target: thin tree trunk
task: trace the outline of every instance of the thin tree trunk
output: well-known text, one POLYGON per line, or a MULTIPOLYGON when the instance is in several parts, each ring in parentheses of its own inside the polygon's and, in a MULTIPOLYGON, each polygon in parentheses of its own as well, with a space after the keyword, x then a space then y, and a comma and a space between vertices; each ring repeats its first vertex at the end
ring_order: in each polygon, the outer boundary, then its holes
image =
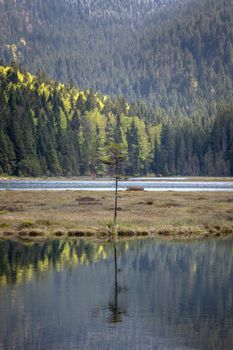
POLYGON ((116 175, 115 182, 115 201, 114 216, 114 224, 116 224, 117 217, 117 213, 118 197, 118 160, 116 160, 116 173, 115 177, 116 175))

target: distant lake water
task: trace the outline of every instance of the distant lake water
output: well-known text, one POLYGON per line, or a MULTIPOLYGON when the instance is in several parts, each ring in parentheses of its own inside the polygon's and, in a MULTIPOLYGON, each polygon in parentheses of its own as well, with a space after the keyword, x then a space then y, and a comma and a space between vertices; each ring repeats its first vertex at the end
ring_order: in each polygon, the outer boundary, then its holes
MULTIPOLYGON (((185 178, 137 178, 124 181, 119 181, 119 190, 126 190, 129 186, 138 187, 142 187, 147 191, 187 191, 191 192, 204 191, 233 191, 233 181, 185 181, 185 178)), ((115 184, 113 180, 85 180, 71 181, 35 180, 28 180, 24 181, 20 180, 0 180, 0 190, 71 190, 94 191, 113 191, 115 184)))
POLYGON ((233 240, 214 240, 187 242, 169 242, 150 239, 116 243, 115 250, 112 243, 94 243, 82 241, 57 241, 29 244, 8 241, 0 242, 0 350, 72 350, 157 350, 232 350, 233 338, 233 240))

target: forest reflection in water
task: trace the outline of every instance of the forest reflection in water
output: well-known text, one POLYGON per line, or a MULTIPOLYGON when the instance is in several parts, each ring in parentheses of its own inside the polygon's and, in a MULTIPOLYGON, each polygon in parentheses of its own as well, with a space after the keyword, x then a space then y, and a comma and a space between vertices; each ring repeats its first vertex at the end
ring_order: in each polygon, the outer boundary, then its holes
POLYGON ((0 316, 1 320, 0 335, 0 349, 115 349, 232 349, 233 339, 233 240, 213 240, 190 242, 169 242, 154 240, 142 240, 114 243, 93 243, 81 240, 77 241, 58 240, 50 242, 25 244, 7 241, 0 243, 0 316))

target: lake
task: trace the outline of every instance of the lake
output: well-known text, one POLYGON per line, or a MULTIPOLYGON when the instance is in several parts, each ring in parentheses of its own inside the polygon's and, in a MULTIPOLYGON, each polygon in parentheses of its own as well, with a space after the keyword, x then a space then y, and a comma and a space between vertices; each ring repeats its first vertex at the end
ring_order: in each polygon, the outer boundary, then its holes
MULTIPOLYGON (((183 178, 166 178, 161 180, 161 178, 149 178, 151 179, 143 178, 138 179, 137 178, 124 181, 119 181, 119 190, 126 190, 129 186, 142 187, 147 191, 183 191, 187 192, 210 191, 233 191, 233 181, 187 181, 183 178)), ((0 190, 71 190, 94 191, 114 191, 115 184, 113 180, 83 180, 73 181, 33 180, 0 180, 0 190)))
POLYGON ((119 242, 115 246, 111 243, 93 243, 80 240, 76 241, 56 240, 51 242, 23 244, 19 242, 4 241, 0 242, 0 350, 32 350, 46 349, 53 350, 71 349, 110 350, 145 350, 150 349, 185 350, 192 349, 231 350, 233 343, 233 240, 213 240, 186 242, 163 241, 150 239, 119 242))

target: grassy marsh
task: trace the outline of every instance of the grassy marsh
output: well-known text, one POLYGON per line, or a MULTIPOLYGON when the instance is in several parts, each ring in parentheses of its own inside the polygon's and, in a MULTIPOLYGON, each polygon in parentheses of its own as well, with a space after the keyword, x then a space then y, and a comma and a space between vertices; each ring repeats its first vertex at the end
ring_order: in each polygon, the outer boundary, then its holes
MULTIPOLYGON (((63 237, 83 237, 110 238, 113 230, 112 226, 114 201, 112 192, 46 191, 0 191, 0 237, 42 238, 63 237)), ((221 192, 199 192, 195 193, 181 192, 126 192, 119 192, 118 222, 117 228, 119 237, 152 236, 157 236, 180 239, 225 236, 233 235, 233 193, 221 192)))

